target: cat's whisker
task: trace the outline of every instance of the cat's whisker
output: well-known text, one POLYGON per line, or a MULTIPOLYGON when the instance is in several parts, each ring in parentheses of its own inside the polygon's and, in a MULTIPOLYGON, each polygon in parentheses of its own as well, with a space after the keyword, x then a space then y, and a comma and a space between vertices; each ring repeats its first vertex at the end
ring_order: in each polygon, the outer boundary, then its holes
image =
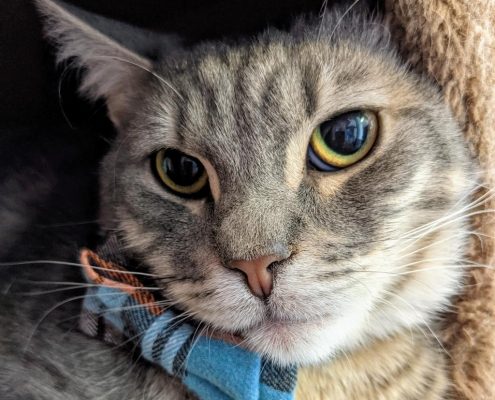
MULTIPOLYGON (((452 264, 444 264, 437 266, 433 266, 411 270, 399 272, 393 272, 402 268, 398 267, 392 271, 368 270, 370 269, 362 270, 353 270, 348 272, 354 274, 364 274, 371 273, 375 274, 394 275, 398 276, 403 275, 407 275, 415 273, 428 271, 432 270, 455 269, 462 269, 464 270, 474 268, 493 270, 495 270, 494 266, 464 261, 464 263, 456 259, 456 263, 452 264)), ((444 259, 450 261, 453 259, 444 259)))
MULTIPOLYGON (((378 303, 383 304, 396 310, 402 317, 406 317, 404 310, 401 310, 398 306, 394 304, 390 301, 384 298, 379 298, 377 299, 378 303)), ((408 327, 411 339, 411 342, 414 343, 414 341, 413 324, 408 324, 408 327)), ((421 326, 415 323, 414 325, 420 332, 423 336, 427 337, 426 333, 421 326)), ((405 318, 406 321, 409 318, 405 318)))
MULTIPOLYGON (((474 231, 466 230, 457 230, 457 233, 446 238, 441 239, 433 242, 425 246, 416 249, 410 252, 405 254, 401 254, 398 258, 398 260, 404 259, 428 249, 457 238, 463 238, 471 236, 476 237, 480 242, 482 246, 483 242, 483 238, 494 238, 495 236, 493 236, 474 231)), ((399 254, 411 247, 410 245, 399 249, 399 254)), ((423 238, 427 239, 427 235, 423 238)))
POLYGON ((67 226, 85 225, 92 224, 96 224, 100 222, 99 220, 89 220, 85 221, 76 221, 60 223, 52 224, 36 224, 35 226, 42 228, 64 227, 67 226))
POLYGON ((480 269, 495 270, 495 267, 480 264, 478 265, 466 265, 446 264, 446 265, 435 267, 429 267, 407 271, 401 272, 396 273, 396 275, 407 275, 421 272, 441 270, 464 270, 468 268, 471 269, 476 268, 480 269))
MULTIPOLYGON (((144 335, 144 332, 141 332, 129 337, 124 339, 121 343, 112 344, 107 348, 97 352, 93 352, 92 354, 95 355, 99 355, 112 352, 116 349, 118 349, 125 346, 130 343, 134 343, 139 342, 135 340, 144 335)), ((82 350, 71 354, 74 356, 78 357, 87 354, 86 350, 82 350)))
POLYGON ((12 288, 16 281, 16 277, 12 277, 10 281, 6 286, 2 292, 3 293, 1 294, 5 296, 9 294, 12 288))
POLYGON ((118 293, 106 293, 104 294, 86 294, 73 297, 62 301, 56 304, 47 310, 38 321, 33 328, 32 332, 29 336, 25 346, 24 347, 23 354, 25 354, 29 348, 29 347, 34 336, 41 325, 50 315, 53 312, 57 309, 71 302, 85 299, 90 297, 113 296, 118 295, 118 293))
MULTIPOLYGON (((381 276, 386 275, 396 276, 400 276, 403 275, 399 272, 388 271, 370 270, 353 270, 355 271, 350 271, 350 274, 361 274, 363 275, 367 273, 374 274, 377 279, 381 279, 381 276)), ((436 289, 432 288, 430 284, 425 282, 418 278, 414 277, 410 278, 427 289, 432 293, 436 293, 436 289)), ((371 277, 367 277, 367 279, 372 278, 374 277, 372 275, 371 277)))
MULTIPOLYGON (((140 304, 136 304, 128 306, 122 306, 111 308, 107 308, 99 313, 103 315, 113 313, 118 313, 124 311, 131 311, 136 309, 147 308, 154 305, 157 306, 172 307, 180 303, 175 301, 165 300, 160 300, 150 303, 140 304)), ((187 314, 190 318, 197 314, 186 311, 180 313, 175 317, 170 320, 174 320, 187 314)), ((78 314, 77 316, 74 316, 60 320, 59 323, 81 318, 78 314)), ((89 297, 96 297, 99 295, 93 294, 86 296, 89 297)), ((115 295, 119 295, 116 292, 115 295)))
MULTIPOLYGON (((378 301, 387 304, 397 310, 399 310, 399 308, 391 302, 390 301, 383 298, 377 298, 378 301)), ((353 279, 364 287, 369 293, 372 298, 375 298, 366 284, 365 284, 358 279, 354 277, 350 277, 353 279)), ((425 337, 427 337, 426 333, 419 324, 415 324, 415 325, 425 337)), ((411 333, 411 339, 413 339, 412 325, 409 325, 410 335, 411 333)), ((386 291, 385 292, 390 294, 392 292, 386 291)), ((403 314, 402 310, 400 312, 403 314)), ((369 315, 368 318, 370 317, 369 315)))
MULTIPOLYGON (((495 197, 495 189, 491 189, 486 193, 472 202, 457 210, 456 209, 460 202, 459 200, 454 207, 453 207, 442 216, 435 220, 421 226, 413 229, 403 234, 401 238, 409 237, 408 236, 431 226, 442 222, 460 214, 464 214, 488 202, 495 197)), ((486 209, 481 211, 487 211, 486 209)))
MULTIPOLYGON (((34 260, 30 261, 20 261, 4 262, 0 262, 0 267, 7 267, 29 265, 45 265, 47 264, 52 265, 69 266, 82 268, 87 267, 83 264, 72 262, 52 260, 34 260)), ((125 275, 135 275, 148 277, 153 278, 159 276, 159 275, 148 273, 133 271, 119 271, 114 269, 110 269, 98 266, 91 266, 92 269, 104 271, 109 271, 120 274, 125 275)))
MULTIPOLYGON (((83 285, 86 287, 93 287, 91 286, 100 287, 112 287, 104 284, 94 284, 89 282, 69 281, 53 281, 31 280, 23 280, 25 279, 17 281, 21 283, 36 284, 52 286, 55 285, 66 286, 79 285, 83 285)), ((136 290, 162 290, 154 285, 153 287, 136 287, 136 290)))
POLYGON ((409 240, 414 239, 421 238, 428 234, 453 223, 458 221, 467 220, 471 217, 478 215, 488 214, 495 212, 495 209, 485 209, 464 214, 463 212, 457 212, 450 215, 447 215, 435 221, 418 228, 406 234, 401 236, 401 239, 405 239, 409 240), (417 236, 411 236, 414 234, 420 234, 417 236), (455 215, 462 214, 459 216, 455 215), (455 218, 451 218, 455 216, 455 218))
MULTIPOLYGON (((85 285, 75 285, 68 287, 59 288, 50 290, 38 291, 18 292, 12 293, 20 296, 37 296, 50 294, 55 293, 67 292, 73 290, 78 290, 96 287, 101 287, 112 288, 112 286, 101 284, 89 284, 85 285)), ((136 291, 142 290, 153 291, 160 291, 160 288, 148 287, 141 288, 137 288, 136 291)))
POLYGON ((401 270, 410 266, 425 263, 439 262, 440 263, 447 261, 447 262, 451 262, 454 260, 457 262, 462 262, 463 260, 456 257, 435 257, 431 258, 428 258, 416 260, 405 264, 400 264, 394 267, 392 271, 401 270))
MULTIPOLYGON (((452 212, 459 213, 463 213, 478 207, 486 203, 495 198, 495 188, 488 188, 482 184, 478 184, 472 189, 456 201, 456 202, 446 213, 443 217, 452 215, 452 212), (481 187, 487 191, 483 195, 476 197, 470 202, 462 206, 462 208, 458 209, 458 206, 464 203, 467 198, 474 196, 481 187)), ((434 223, 437 221, 433 221, 430 223, 434 223)))
POLYGON ((384 290, 384 292, 396 298, 411 309, 422 322, 439 345, 440 347, 447 356, 447 357, 452 358, 451 354, 450 354, 429 324, 428 323, 418 310, 410 303, 401 296, 397 294, 390 291, 384 290))
POLYGON ((179 277, 174 275, 172 276, 168 276, 158 277, 154 278, 155 281, 162 282, 166 285, 171 283, 178 282, 186 282, 191 280, 195 278, 185 276, 181 276, 179 277))
POLYGON ((75 129, 73 124, 71 122, 66 113, 63 105, 62 92, 62 83, 65 78, 66 77, 68 72, 74 69, 76 69, 76 64, 75 60, 71 60, 71 61, 64 63, 66 64, 63 71, 62 72, 58 81, 57 89, 58 91, 58 101, 62 115, 64 119, 67 123, 71 129, 75 129))
MULTIPOLYGON (((477 233, 473 231, 466 231, 462 230, 455 233, 455 234, 439 240, 437 240, 422 247, 415 249, 410 252, 405 254, 401 254, 398 258, 398 260, 409 257, 413 255, 421 252, 427 249, 434 247, 438 245, 449 241, 456 238, 462 238, 467 236, 471 234, 473 235, 477 235, 477 233)), ((412 244, 399 248, 399 254, 411 247, 412 244)), ((417 244, 417 241, 413 242, 417 244)))
POLYGON ((409 238, 405 238, 403 235, 399 240, 404 238, 406 243, 407 242, 406 246, 402 247, 401 250, 402 251, 406 250, 411 247, 418 242, 424 239, 429 235, 436 232, 441 229, 454 223, 464 220, 467 222, 468 219, 474 216, 487 214, 494 213, 495 209, 489 209, 487 210, 482 210, 474 212, 469 213, 452 219, 447 219, 441 223, 428 227, 422 228, 425 232, 420 232, 417 236, 413 236, 409 238))
POLYGON ((434 257, 432 258, 426 258, 413 261, 410 262, 405 264, 400 264, 394 267, 393 271, 398 270, 400 270, 410 266, 426 263, 438 262, 451 261, 455 259, 457 262, 458 258, 448 257, 434 257))
MULTIPOLYGON (((199 323, 198 323, 193 333, 192 337, 192 341, 190 349, 192 350, 196 345, 201 337, 201 336, 204 331, 204 327, 202 327, 203 323, 201 322, 199 323)), ((186 363, 187 363, 187 359, 184 359, 182 364, 181 367, 186 363)))
POLYGON ((177 315, 173 318, 172 317, 171 321, 175 321, 173 324, 169 325, 169 329, 173 329, 189 319, 193 318, 199 313, 197 312, 192 312, 188 311, 177 315))
POLYGON ((145 309, 152 306, 166 307, 170 307, 175 305, 178 303, 167 300, 161 300, 150 303, 140 304, 135 304, 126 306, 122 306, 110 308, 107 308, 100 313, 103 314, 118 313, 124 311, 130 311, 142 309, 145 309))
MULTIPOLYGON (((181 299, 180 302, 175 300, 165 299, 154 301, 153 303, 137 304, 132 305, 128 306, 123 306, 111 308, 107 308, 104 312, 117 312, 142 308, 146 308, 150 306, 155 305, 161 307, 171 307, 179 305, 183 302, 187 302, 196 298, 196 295, 193 295, 187 298, 181 299)), ((177 316, 172 318, 175 319, 184 316, 188 317, 193 317, 198 313, 196 312, 189 311, 181 311, 177 316)))

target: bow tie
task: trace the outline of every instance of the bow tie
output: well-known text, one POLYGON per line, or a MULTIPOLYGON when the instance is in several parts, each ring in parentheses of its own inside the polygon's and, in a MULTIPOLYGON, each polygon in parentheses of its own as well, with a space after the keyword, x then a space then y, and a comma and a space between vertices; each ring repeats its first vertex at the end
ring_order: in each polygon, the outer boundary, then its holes
POLYGON ((239 346, 234 337, 229 338, 215 339, 197 334, 198 326, 171 308, 166 309, 157 302, 152 292, 145 287, 138 277, 146 274, 134 273, 128 270, 128 260, 121 254, 118 239, 113 234, 94 252, 87 249, 82 250, 80 255, 87 281, 93 285, 88 288, 83 304, 80 322, 80 329, 88 335, 113 344, 133 343, 140 349, 141 356, 164 369, 167 373, 180 379, 186 387, 202 400, 287 400, 294 399, 297 371, 295 367, 281 367, 260 356, 239 346))

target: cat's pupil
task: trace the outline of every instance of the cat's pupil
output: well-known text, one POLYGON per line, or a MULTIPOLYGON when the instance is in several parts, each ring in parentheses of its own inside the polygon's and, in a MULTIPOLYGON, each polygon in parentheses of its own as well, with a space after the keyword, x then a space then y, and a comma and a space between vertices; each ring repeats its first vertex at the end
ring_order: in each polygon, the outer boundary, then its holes
POLYGON ((366 140, 368 134, 369 122, 368 118, 365 113, 359 112, 351 112, 338 117, 322 124, 320 128, 321 134, 328 147, 337 153, 343 155, 349 155, 355 153, 362 147, 366 140))
POLYGON ((168 150, 163 161, 163 169, 167 175, 172 181, 181 186, 189 186, 195 183, 201 176, 203 172, 203 166, 195 159, 175 150, 168 150))

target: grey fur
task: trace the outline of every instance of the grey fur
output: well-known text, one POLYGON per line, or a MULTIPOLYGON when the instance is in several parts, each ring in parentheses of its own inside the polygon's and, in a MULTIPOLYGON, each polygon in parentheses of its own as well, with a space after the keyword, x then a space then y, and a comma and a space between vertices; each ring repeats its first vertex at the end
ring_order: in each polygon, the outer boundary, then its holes
MULTIPOLYGON (((291 32, 268 31, 244 43, 205 43, 187 50, 165 36, 138 33, 136 42, 105 40, 82 21, 68 19, 58 2, 37 0, 42 12, 48 16, 47 35, 60 46, 60 60, 76 56, 76 64, 86 69, 81 88, 92 97, 104 97, 120 133, 101 167, 101 228, 116 230, 128 244, 126 250, 145 263, 151 272, 166 280, 157 280, 166 297, 206 326, 245 335, 247 346, 280 362, 314 363, 382 337, 430 322, 445 308, 462 283, 460 270, 444 270, 442 283, 432 271, 417 276, 434 286, 435 293, 424 292, 425 303, 415 303, 417 288, 408 275, 396 274, 402 248, 418 249, 427 241, 434 249, 406 261, 425 263, 432 254, 450 257, 439 265, 458 264, 466 241, 463 219, 433 231, 417 243, 403 240, 409 232, 466 206, 472 185, 469 180, 471 165, 458 128, 433 83, 410 72, 397 56, 385 27, 377 20, 356 12, 328 11, 322 20, 315 18, 299 19, 291 32), (326 175, 306 170, 305 151, 313 127, 337 114, 354 109, 370 109, 379 112, 381 130, 378 142, 368 158, 345 170, 326 175), (218 179, 217 195, 203 200, 183 200, 166 191, 152 174, 149 159, 155 151, 171 146, 208 162, 218 179), (274 266, 274 291, 265 302, 251 295, 242 274, 227 267, 232 260, 259 257, 276 251, 292 253, 290 258, 274 266), (434 239, 456 233, 454 251, 434 239), (418 316, 394 298, 394 294, 412 301, 418 316), (158 51, 156 60, 147 57, 151 48, 158 51), (393 302, 396 309, 387 307, 381 301, 393 302), (166 42, 166 51, 156 44, 166 42)), ((163 398, 173 398, 166 379, 147 365, 135 364, 136 375, 122 366, 129 359, 117 349, 98 359, 98 369, 82 378, 64 376, 59 379, 71 382, 61 387, 38 371, 28 389, 38 398, 66 398, 61 393, 84 399, 92 374, 110 376, 88 399, 115 387, 118 394, 129 392, 128 398, 142 398, 144 390, 167 392, 163 398)), ((65 344, 49 344, 40 333, 39 342, 59 372, 65 363, 93 364, 91 352, 82 358, 63 357, 63 349, 104 348, 88 339, 73 336, 65 344)), ((17 366, 15 351, 7 361, 16 375, 27 366, 17 366)), ((127 27, 111 25, 110 35, 115 38, 127 27)), ((97 17, 95 28, 105 31, 109 22, 97 17)), ((90 21, 95 18, 83 12, 81 19, 90 21)))

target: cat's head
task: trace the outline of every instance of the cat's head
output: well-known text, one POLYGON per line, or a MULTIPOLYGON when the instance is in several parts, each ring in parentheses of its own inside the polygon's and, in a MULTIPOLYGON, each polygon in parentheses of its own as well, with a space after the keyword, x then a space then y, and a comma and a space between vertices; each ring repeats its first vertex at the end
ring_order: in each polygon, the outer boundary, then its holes
POLYGON ((101 168, 102 225, 118 232, 132 251, 146 263, 167 299, 188 315, 214 329, 241 334, 247 346, 278 361, 306 363, 318 361, 372 339, 410 328, 426 329, 435 314, 446 307, 460 286, 462 256, 466 239, 464 216, 468 210, 470 163, 459 130, 433 84, 410 72, 392 49, 387 31, 378 21, 328 11, 323 19, 300 20, 290 32, 268 31, 247 42, 237 44, 207 43, 186 49, 170 36, 149 33, 46 0, 37 0, 46 20, 46 32, 59 46, 59 57, 85 69, 80 89, 92 98, 105 98, 110 116, 119 133, 101 168))

